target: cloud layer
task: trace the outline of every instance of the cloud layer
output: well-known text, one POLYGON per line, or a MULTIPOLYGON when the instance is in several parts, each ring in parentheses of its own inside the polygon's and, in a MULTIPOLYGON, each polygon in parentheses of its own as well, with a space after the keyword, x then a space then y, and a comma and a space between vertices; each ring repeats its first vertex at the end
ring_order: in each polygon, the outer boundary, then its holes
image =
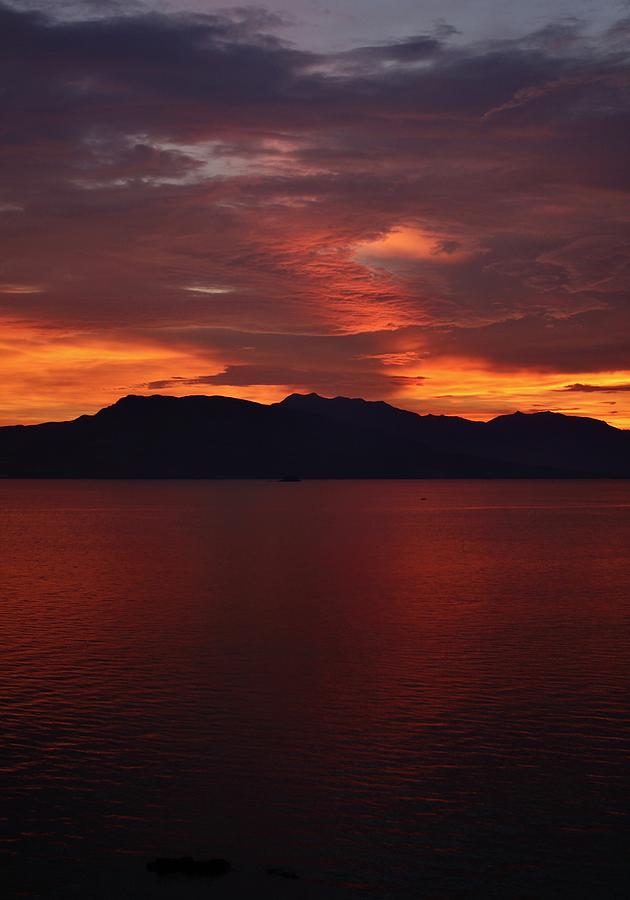
POLYGON ((330 54, 309 52, 280 40, 276 15, 252 8, 205 15, 137 11, 55 19, 41 9, 0 5, 0 57, 2 64, 0 171, 0 313, 5 421, 27 420, 94 409, 126 389, 205 390, 216 384, 220 392, 271 400, 294 388, 386 398, 410 408, 486 416, 517 407, 579 410, 630 423, 620 387, 630 380, 630 110, 629 21, 620 21, 596 36, 575 21, 555 23, 518 39, 454 44, 449 28, 330 54), (619 407, 604 406, 599 389, 617 384, 619 407))

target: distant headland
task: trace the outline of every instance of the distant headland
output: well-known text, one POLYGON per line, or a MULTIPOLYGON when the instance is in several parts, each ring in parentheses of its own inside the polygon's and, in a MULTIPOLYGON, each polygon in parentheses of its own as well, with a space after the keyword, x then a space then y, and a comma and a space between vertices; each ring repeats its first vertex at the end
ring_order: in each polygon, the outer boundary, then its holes
POLYGON ((599 420, 547 412, 505 415, 484 423, 451 416, 420 415, 379 402, 339 397, 328 399, 315 394, 292 394, 280 402, 269 405, 219 396, 127 396, 95 414, 66 422, 0 427, 0 476, 20 478, 285 478, 287 473, 300 478, 477 478, 630 477, 630 431, 619 430, 599 420))

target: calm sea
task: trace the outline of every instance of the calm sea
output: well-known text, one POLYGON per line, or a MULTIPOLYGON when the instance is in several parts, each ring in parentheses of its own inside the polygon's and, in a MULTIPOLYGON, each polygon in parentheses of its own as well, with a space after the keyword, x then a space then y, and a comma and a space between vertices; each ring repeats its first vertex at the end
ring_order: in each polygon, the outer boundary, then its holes
POLYGON ((0 886, 7 896, 73 898, 291 897, 296 898, 625 898, 629 896, 630 722, 630 483, 622 482, 148 482, 5 482, 0 482, 0 886), (217 882, 162 881, 143 867, 154 855, 226 856, 235 870, 217 882), (268 866, 295 869, 298 880, 267 875, 268 866))

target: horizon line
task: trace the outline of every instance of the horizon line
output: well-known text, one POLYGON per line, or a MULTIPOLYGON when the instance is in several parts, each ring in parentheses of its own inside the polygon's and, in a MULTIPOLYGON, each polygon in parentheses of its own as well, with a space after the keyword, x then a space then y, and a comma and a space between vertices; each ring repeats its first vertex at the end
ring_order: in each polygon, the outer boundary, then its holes
POLYGON ((207 399, 221 399, 268 408, 281 405, 292 397, 307 398, 311 397, 326 401, 344 400, 350 402, 359 402, 367 404, 382 405, 423 418, 424 417, 457 419, 480 424, 486 424, 501 418, 519 415, 524 416, 551 415, 566 418, 576 418, 599 422, 617 431, 626 432, 630 429, 622 428, 598 417, 577 413, 567 413, 546 409, 525 412, 516 408, 512 412, 500 413, 487 419, 474 419, 463 415, 443 413, 422 413, 399 406, 383 399, 371 400, 358 396, 352 397, 341 394, 329 396, 313 391, 304 392, 292 391, 280 400, 267 403, 255 400, 223 394, 186 394, 180 395, 156 393, 145 394, 131 393, 121 395, 116 400, 97 409, 91 413, 82 413, 69 419, 51 419, 34 422, 17 422, 0 425, 0 429, 20 427, 24 428, 78 421, 81 418, 94 416, 107 409, 113 408, 122 401, 132 398, 149 400, 155 398, 171 400, 207 399))

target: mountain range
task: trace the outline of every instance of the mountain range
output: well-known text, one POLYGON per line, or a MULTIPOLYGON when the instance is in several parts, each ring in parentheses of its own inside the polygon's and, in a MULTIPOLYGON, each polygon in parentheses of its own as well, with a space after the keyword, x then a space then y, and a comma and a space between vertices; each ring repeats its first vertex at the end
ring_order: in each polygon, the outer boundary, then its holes
POLYGON ((389 478, 630 477, 630 433, 595 419, 546 412, 500 416, 484 423, 451 416, 420 415, 379 402, 339 397, 328 399, 315 394, 292 394, 280 402, 269 405, 219 396, 127 396, 94 414, 66 422, 0 427, 0 477, 188 478, 389 478))

